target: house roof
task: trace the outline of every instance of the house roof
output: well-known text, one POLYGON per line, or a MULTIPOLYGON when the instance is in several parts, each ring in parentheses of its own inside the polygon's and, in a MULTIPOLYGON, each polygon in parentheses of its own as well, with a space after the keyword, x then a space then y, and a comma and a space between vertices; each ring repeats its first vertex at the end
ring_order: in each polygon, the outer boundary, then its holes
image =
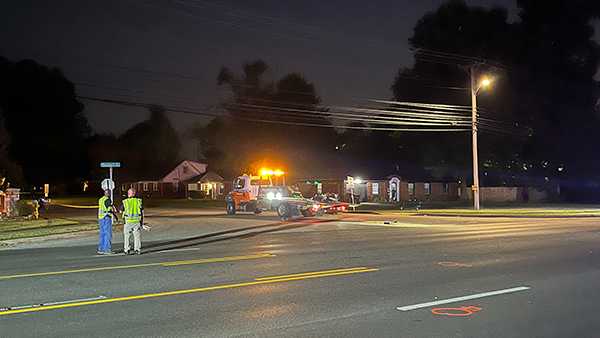
POLYGON ((188 160, 184 160, 170 172, 166 176, 162 178, 161 182, 169 182, 174 183, 179 182, 186 181, 196 176, 202 175, 206 172, 207 168, 207 164, 201 163, 196 161, 188 160))
POLYGON ((193 177, 186 181, 193 182, 205 183, 210 182, 223 182, 224 178, 214 172, 210 171, 209 171, 202 175, 198 175, 193 177))

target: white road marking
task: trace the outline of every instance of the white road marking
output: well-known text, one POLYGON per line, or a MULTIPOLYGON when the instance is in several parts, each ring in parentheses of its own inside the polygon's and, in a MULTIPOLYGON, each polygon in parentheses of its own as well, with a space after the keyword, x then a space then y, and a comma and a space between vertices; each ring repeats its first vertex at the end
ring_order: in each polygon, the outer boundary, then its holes
POLYGON ((417 309, 430 307, 439 305, 481 298, 522 291, 529 290, 531 287, 521 286, 507 289, 493 291, 481 293, 448 299, 429 302, 411 305, 400 307, 395 308, 400 311, 409 311, 417 309))
POLYGON ((14 306, 6 307, 0 307, 0 311, 16 310, 30 308, 55 305, 74 303, 80 302, 97 300, 104 299, 107 297, 101 295, 96 297, 90 298, 86 298, 70 300, 53 302, 42 303, 29 305, 14 306))

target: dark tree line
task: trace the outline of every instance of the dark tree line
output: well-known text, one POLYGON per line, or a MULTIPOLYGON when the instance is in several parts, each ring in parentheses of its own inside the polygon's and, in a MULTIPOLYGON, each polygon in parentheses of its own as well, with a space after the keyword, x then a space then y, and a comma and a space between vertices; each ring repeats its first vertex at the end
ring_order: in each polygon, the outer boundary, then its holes
MULTIPOLYGON (((415 64, 399 69, 391 86, 394 100, 470 106, 468 67, 475 64, 478 74, 493 73, 493 86, 478 96, 481 117, 501 122, 480 126, 480 161, 483 184, 581 184, 599 177, 600 161, 596 154, 600 144, 598 110, 600 86, 594 79, 600 61, 600 49, 594 40, 591 20, 600 17, 600 2, 547 0, 542 7, 534 0, 518 0, 519 19, 510 23, 505 9, 472 7, 459 0, 451 0, 419 20, 409 41, 414 49, 415 64)), ((471 147, 469 133, 422 133, 373 131, 369 123, 336 120, 329 109, 322 105, 316 86, 299 73, 290 73, 273 80, 267 64, 260 60, 244 64, 240 75, 224 67, 218 74, 217 83, 231 95, 222 105, 224 114, 205 125, 197 125, 189 131, 198 143, 201 153, 212 169, 228 177, 244 172, 251 172, 264 165, 285 167, 296 177, 337 177, 350 173, 379 177, 389 174, 414 175, 427 172, 432 177, 456 177, 469 181, 471 147), (342 123, 357 129, 331 128, 342 123)), ((32 184, 76 181, 103 176, 97 164, 106 160, 123 162, 122 179, 158 179, 178 162, 181 144, 162 106, 148 106, 149 116, 119 137, 112 135, 92 135, 73 85, 60 71, 29 60, 12 62, 0 57, 0 176, 32 184)))
MULTIPOLYGON (((420 19, 409 42, 415 49, 415 62, 412 67, 400 69, 392 87, 395 99, 463 105, 470 105, 470 92, 445 88, 445 86, 469 87, 468 63, 447 55, 460 55, 480 58, 484 61, 477 68, 480 74, 488 72, 495 76, 493 87, 479 95, 479 106, 483 108, 482 117, 508 122, 494 125, 495 129, 487 132, 484 125, 480 140, 480 157, 484 172, 484 184, 526 184, 532 182, 566 181, 580 177, 598 176, 600 163, 595 155, 600 142, 596 131, 600 126, 596 105, 600 92, 598 83, 593 79, 599 67, 600 50, 593 38, 592 19, 600 17, 600 2, 551 0, 541 3, 530 0, 518 0, 519 20, 509 24, 506 10, 502 8, 487 9, 467 6, 463 0, 452 0, 420 19), (500 132, 524 130, 526 138, 500 132)), ((468 142, 450 142, 451 135, 439 135, 429 138, 420 138, 414 135, 401 135, 406 141, 425 149, 434 148, 444 154, 422 160, 428 165, 447 163, 459 168, 468 168, 470 158, 468 142)))
POLYGON ((207 161, 212 168, 230 177, 245 172, 253 172, 262 166, 280 166, 294 170, 295 176, 306 176, 312 171, 328 169, 315 160, 326 157, 334 145, 337 135, 334 129, 326 127, 319 128, 310 125, 331 125, 325 113, 304 115, 301 111, 319 111, 320 99, 313 84, 309 82, 299 73, 290 73, 275 81, 267 80, 268 66, 262 59, 244 64, 242 74, 235 74, 226 68, 221 69, 216 82, 229 90, 232 98, 223 105, 228 116, 217 118, 204 127, 195 128, 192 133, 201 145, 207 161))
POLYGON ((122 179, 158 179, 175 165, 179 159, 180 141, 163 108, 157 105, 148 106, 149 118, 132 127, 119 137, 112 135, 93 135, 83 112, 85 106, 76 95, 74 85, 56 68, 50 68, 30 60, 15 62, 0 57, 0 188, 8 185, 26 187, 48 183, 61 186, 63 191, 70 186, 72 191, 80 191, 81 181, 101 178, 107 174, 99 169, 100 161, 122 161, 124 166, 120 173, 122 179))
MULTIPOLYGON (((598 68, 600 55, 598 45, 592 40, 593 30, 591 20, 600 16, 600 3, 582 0, 570 2, 559 0, 546 1, 542 7, 537 1, 521 0, 516 2, 520 10, 518 21, 510 22, 505 8, 468 7, 463 0, 451 0, 419 20, 409 41, 414 50, 415 62, 413 66, 400 69, 391 87, 394 100, 470 106, 469 69, 473 65, 477 74, 491 73, 494 77, 493 87, 478 94, 481 121, 480 160, 483 185, 543 184, 568 183, 578 177, 597 177, 600 163, 595 154, 600 143, 596 131, 600 125, 597 108, 600 86, 593 78, 598 68)), ((434 177, 457 177, 470 181, 471 147, 469 134, 441 133, 383 132, 356 129, 344 130, 297 126, 291 122, 300 122, 326 125, 332 122, 325 113, 311 122, 272 107, 319 109, 320 102, 314 86, 297 74, 289 74, 276 83, 263 80, 268 67, 262 60, 244 64, 243 74, 237 75, 224 67, 218 75, 218 84, 229 86, 233 95, 225 104, 231 118, 218 118, 204 129, 196 130, 208 160, 221 168, 241 170, 253 159, 287 157, 300 176, 313 174, 323 176, 326 171, 361 172, 379 176, 396 172, 407 175, 427 172, 434 177), (281 124, 248 121, 252 120, 279 120, 281 124)), ((365 127, 369 124, 354 122, 352 126, 365 127)))
POLYGON ((119 171, 119 181, 156 180, 160 179, 176 165, 180 159, 179 155, 181 146, 179 136, 167 117, 165 108, 159 105, 150 105, 148 109, 149 115, 148 119, 138 123, 127 130, 118 137, 111 134, 97 134, 88 140, 88 162, 92 167, 91 176, 96 178, 106 176, 106 170, 98 167, 99 163, 103 161, 118 161, 122 163, 122 167, 119 171))
POLYGON ((9 159, 22 168, 23 175, 8 174, 18 183, 28 182, 34 184, 62 182, 66 179, 83 178, 87 170, 87 163, 81 159, 85 158, 85 141, 90 134, 90 128, 82 112, 83 106, 76 98, 73 84, 67 80, 58 68, 49 68, 28 59, 15 63, 0 57, 0 112, 4 127, 7 133, 5 149, 9 159))

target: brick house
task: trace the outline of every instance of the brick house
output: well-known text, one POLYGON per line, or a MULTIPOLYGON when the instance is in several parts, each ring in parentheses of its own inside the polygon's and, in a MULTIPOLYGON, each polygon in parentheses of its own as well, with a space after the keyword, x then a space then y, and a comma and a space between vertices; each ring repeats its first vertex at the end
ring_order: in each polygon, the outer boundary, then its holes
POLYGON ((188 183, 201 183, 193 180, 196 178, 202 178, 207 172, 208 165, 200 162, 188 160, 184 160, 160 180, 148 180, 125 183, 121 185, 121 191, 123 196, 131 186, 136 189, 140 195, 148 198, 155 197, 173 197, 178 198, 188 197, 188 183))
POLYGON ((395 175, 392 175, 385 178, 367 179, 361 179, 360 183, 354 182, 354 187, 352 190, 344 179, 307 179, 297 180, 295 184, 305 197, 311 197, 318 193, 333 193, 338 195, 343 200, 350 201, 352 192, 357 202, 380 202, 401 203, 413 200, 426 201, 455 201, 460 199, 459 185, 455 179, 438 179, 420 178, 410 179, 395 175))

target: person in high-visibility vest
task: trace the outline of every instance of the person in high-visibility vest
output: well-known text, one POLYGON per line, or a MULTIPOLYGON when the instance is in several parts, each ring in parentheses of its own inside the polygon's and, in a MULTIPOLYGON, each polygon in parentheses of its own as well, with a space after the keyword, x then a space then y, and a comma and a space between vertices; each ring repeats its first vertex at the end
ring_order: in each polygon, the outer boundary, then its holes
POLYGON ((143 209, 142 200, 136 196, 136 190, 132 188, 128 190, 128 198, 123 200, 124 234, 124 250, 125 254, 141 254, 141 228, 146 229, 143 222, 143 209), (130 248, 130 242, 131 234, 133 234, 134 244, 134 252, 130 248))
POLYGON ((113 224, 112 216, 115 215, 115 210, 112 202, 110 198, 110 190, 105 190, 103 195, 98 201, 98 208, 99 230, 99 243, 97 253, 101 255, 104 254, 112 254, 112 222, 113 224))

